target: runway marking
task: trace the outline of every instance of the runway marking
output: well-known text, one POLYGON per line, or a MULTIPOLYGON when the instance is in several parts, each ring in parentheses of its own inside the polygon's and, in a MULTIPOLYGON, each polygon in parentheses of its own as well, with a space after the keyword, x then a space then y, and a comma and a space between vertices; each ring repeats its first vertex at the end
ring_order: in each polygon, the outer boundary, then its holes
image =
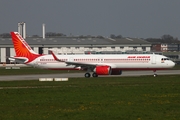
MULTIPOLYGON (((63 86, 26 86, 24 87, 0 87, 0 90, 7 89, 33 89, 46 88, 59 88, 63 86)), ((78 86, 68 85, 70 86, 65 86, 68 87, 76 87, 78 86)))
POLYGON ((62 86, 27 86, 25 87, 0 87, 0 89, 28 89, 31 88, 29 89, 40 88, 57 88, 62 86))

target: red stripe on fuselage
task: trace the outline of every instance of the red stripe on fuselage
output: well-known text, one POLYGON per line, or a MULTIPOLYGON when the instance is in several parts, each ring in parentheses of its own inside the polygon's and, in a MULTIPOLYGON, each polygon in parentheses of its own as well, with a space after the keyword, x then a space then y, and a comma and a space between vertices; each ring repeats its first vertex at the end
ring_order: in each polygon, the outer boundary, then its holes
MULTIPOLYGON (((131 71, 140 70, 166 70, 169 68, 113 68, 113 70, 122 70, 127 71, 125 70, 130 71, 133 70, 131 71)), ((81 70, 78 68, 47 68, 50 70, 81 70)))

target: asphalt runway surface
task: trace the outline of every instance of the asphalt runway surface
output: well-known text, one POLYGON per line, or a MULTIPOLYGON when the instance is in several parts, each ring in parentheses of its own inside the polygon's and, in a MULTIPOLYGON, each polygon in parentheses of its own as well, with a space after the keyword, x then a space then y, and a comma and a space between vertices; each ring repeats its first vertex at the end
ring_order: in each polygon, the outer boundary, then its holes
MULTIPOLYGON (((0 81, 7 81, 24 80, 39 80, 39 78, 77 78, 84 77, 84 73, 62 73, 60 74, 45 74, 29 75, 6 75, 0 76, 0 81)), ((100 76, 99 74, 99 77, 111 77, 113 76, 113 77, 130 76, 137 76, 152 75, 153 77, 153 71, 124 71, 123 70, 122 75, 116 75, 104 76, 100 76)), ((180 70, 161 70, 156 72, 157 75, 176 75, 180 74, 180 70)))

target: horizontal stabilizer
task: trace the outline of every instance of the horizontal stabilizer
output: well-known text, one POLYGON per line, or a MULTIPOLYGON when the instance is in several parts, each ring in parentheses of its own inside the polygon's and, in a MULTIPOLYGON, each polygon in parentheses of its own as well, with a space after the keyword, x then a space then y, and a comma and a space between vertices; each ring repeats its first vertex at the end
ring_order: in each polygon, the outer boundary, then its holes
POLYGON ((24 64, 27 60, 28 62, 28 59, 24 57, 9 57, 8 59, 11 61, 21 63, 19 64, 24 64))

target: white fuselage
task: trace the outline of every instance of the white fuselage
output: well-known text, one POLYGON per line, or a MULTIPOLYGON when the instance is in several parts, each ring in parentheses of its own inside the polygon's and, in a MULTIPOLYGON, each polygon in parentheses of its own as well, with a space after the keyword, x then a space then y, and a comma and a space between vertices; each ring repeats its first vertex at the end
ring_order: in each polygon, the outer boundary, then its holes
MULTIPOLYGON (((165 56, 161 55, 151 54, 115 54, 111 55, 97 54, 92 54, 86 55, 88 54, 85 54, 81 55, 57 55, 58 59, 65 61, 81 63, 87 64, 86 63, 95 65, 99 66, 103 65, 109 66, 113 69, 126 70, 158 70, 171 68, 176 64, 170 60, 166 59, 164 61, 165 56)), ((69 70, 75 70, 82 69, 77 66, 73 65, 68 65, 64 62, 59 62, 55 60, 54 59, 52 55, 43 55, 28 63, 28 65, 31 65, 37 67, 50 69, 69 70)))

